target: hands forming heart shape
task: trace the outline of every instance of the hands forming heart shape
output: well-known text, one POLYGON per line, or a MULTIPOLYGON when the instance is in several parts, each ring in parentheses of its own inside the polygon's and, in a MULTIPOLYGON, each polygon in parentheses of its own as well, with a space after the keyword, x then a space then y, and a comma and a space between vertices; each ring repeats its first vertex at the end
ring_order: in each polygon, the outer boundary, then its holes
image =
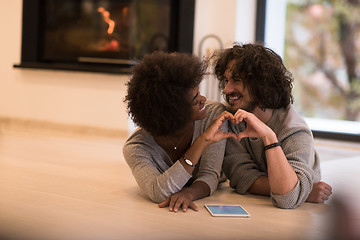
POLYGON ((235 114, 234 116, 235 122, 232 123, 238 124, 244 121, 246 125, 246 129, 242 132, 241 132, 237 135, 237 139, 240 141, 243 137, 264 138, 266 136, 271 133, 273 133, 272 129, 269 127, 257 117, 254 114, 241 109, 239 109, 235 114))
POLYGON ((252 113, 246 111, 241 109, 239 109, 234 115, 229 112, 225 111, 219 115, 204 133, 207 137, 207 140, 213 142, 211 143, 217 142, 225 138, 229 138, 231 137, 239 141, 245 137, 260 138, 264 138, 269 134, 274 132, 263 122, 252 113), (232 132, 223 132, 221 129, 222 124, 226 121, 229 121, 234 124, 239 124, 243 121, 246 125, 246 129, 242 132, 236 134, 232 132))

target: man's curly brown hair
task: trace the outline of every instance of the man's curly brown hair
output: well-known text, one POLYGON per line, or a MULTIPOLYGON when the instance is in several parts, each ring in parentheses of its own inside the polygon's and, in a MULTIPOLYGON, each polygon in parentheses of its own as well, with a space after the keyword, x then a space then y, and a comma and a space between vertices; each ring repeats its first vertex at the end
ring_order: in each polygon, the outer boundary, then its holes
POLYGON ((232 73, 234 79, 240 78, 243 82, 244 86, 248 88, 250 95, 258 106, 275 109, 284 107, 293 102, 292 89, 293 78, 291 73, 286 69, 280 56, 276 54, 273 50, 267 48, 260 44, 241 44, 237 43, 231 48, 226 49, 214 55, 215 59, 215 73, 219 81, 219 85, 220 89, 224 90, 226 82, 224 75, 227 65, 231 60, 236 59, 236 64, 232 73))
POLYGON ((162 136, 169 135, 182 128, 191 120, 192 114, 192 104, 189 99, 191 90, 200 84, 206 69, 206 64, 196 57, 185 53, 175 53, 155 52, 145 56, 138 64, 133 67, 132 74, 127 84, 127 94, 124 101, 127 105, 128 114, 136 124, 142 127, 153 135, 162 136))

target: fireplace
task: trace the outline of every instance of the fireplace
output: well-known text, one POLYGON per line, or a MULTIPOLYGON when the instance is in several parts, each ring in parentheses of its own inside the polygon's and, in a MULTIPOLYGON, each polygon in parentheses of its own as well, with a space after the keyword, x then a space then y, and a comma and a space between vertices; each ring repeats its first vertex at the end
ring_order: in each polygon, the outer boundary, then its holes
POLYGON ((13 66, 17 67, 101 72, 114 73, 128 73, 132 65, 146 54, 157 50, 169 52, 175 51, 192 53, 194 14, 194 0, 23 0, 23 16, 22 49, 21 63, 13 66))

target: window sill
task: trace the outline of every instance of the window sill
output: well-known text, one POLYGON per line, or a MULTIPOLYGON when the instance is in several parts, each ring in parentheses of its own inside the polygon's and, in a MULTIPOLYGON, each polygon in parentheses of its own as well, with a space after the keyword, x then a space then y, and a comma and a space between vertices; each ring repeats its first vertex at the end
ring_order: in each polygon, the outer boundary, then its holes
POLYGON ((351 141, 355 141, 360 142, 360 122, 356 121, 335 120, 327 119, 309 118, 305 118, 305 120, 314 134, 314 137, 325 138, 340 140, 351 141))

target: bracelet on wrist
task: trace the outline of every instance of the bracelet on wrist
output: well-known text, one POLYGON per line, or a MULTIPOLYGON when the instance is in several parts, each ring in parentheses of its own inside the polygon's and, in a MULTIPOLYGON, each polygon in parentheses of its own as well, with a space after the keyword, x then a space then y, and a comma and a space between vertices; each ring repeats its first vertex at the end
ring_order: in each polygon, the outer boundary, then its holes
POLYGON ((182 156, 182 157, 186 164, 190 166, 194 166, 193 162, 185 157, 185 155, 182 156))
POLYGON ((264 149, 265 151, 282 145, 281 144, 280 142, 276 142, 274 143, 273 143, 264 147, 264 149))

